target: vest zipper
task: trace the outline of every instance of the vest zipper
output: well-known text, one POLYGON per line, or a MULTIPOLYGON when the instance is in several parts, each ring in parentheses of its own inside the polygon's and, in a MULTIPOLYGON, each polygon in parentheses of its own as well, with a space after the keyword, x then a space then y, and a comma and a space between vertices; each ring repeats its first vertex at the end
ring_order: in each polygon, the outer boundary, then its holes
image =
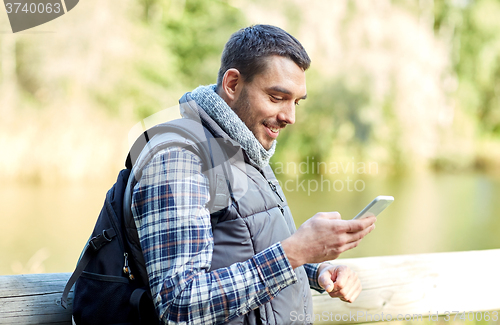
MULTIPOLYGON (((283 198, 282 198, 277 190, 277 187, 272 182, 268 180, 268 183, 273 192, 278 196, 281 202, 284 202, 283 198)), ((284 215, 284 209, 280 203, 277 203, 278 206, 282 214, 284 215)))
POLYGON ((268 181, 268 183, 273 191, 279 198, 281 202, 284 202, 283 198, 282 198, 277 190, 277 187, 270 181, 268 181))

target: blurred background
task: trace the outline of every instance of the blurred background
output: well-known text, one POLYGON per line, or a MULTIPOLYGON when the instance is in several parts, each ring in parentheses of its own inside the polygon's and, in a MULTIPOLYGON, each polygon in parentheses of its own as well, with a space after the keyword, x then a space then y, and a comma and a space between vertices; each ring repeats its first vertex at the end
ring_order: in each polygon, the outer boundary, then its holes
POLYGON ((280 26, 299 39, 313 60, 307 73, 308 97, 296 110, 296 124, 282 132, 271 164, 284 187, 298 226, 318 211, 338 211, 346 218, 352 218, 377 195, 393 195, 396 202, 378 217, 377 229, 356 248, 342 257, 355 257, 500 248, 500 131, 500 0, 379 0, 375 1, 229 0, 84 0, 65 16, 33 29, 12 34, 5 10, 0 15, 0 275, 22 273, 71 272, 92 230, 105 196, 123 165, 129 146, 129 132, 141 120, 176 105, 181 95, 199 85, 215 83, 222 48, 233 31, 251 24, 264 23, 280 26))

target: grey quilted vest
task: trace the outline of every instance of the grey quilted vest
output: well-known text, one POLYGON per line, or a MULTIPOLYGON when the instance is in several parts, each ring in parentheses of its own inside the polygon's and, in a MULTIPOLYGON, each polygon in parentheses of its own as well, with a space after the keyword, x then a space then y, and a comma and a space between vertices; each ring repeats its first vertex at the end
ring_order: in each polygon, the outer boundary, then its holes
MULTIPOLYGON (((256 254, 276 243, 281 241, 292 235, 296 230, 294 222, 284 194, 274 174, 268 164, 263 170, 250 160, 239 144, 234 141, 200 108, 191 100, 189 93, 180 98, 182 116, 200 120, 215 138, 221 138, 238 150, 238 154, 234 155, 225 166, 231 170, 230 182, 233 199, 225 213, 219 217, 218 222, 214 229, 214 248, 211 269, 226 267, 234 263, 246 261, 256 254)), ((299 318, 292 315, 313 315, 312 302, 307 274, 302 266, 295 269, 298 281, 283 290, 273 299, 254 311, 232 320, 229 324, 303 324, 304 321, 291 321, 299 318)))
MULTIPOLYGON (((135 153, 137 160, 134 166, 136 180, 140 179, 140 171, 150 158, 163 147, 172 144, 188 147, 195 147, 211 151, 212 155, 219 153, 223 158, 213 158, 217 176, 217 190, 208 207, 211 213, 214 239, 214 248, 211 267, 212 270, 229 266, 235 263, 245 261, 272 245, 289 237, 297 230, 283 192, 269 166, 263 169, 252 162, 238 143, 230 138, 190 97, 188 92, 179 101, 182 116, 200 123, 189 123, 202 143, 195 144, 175 133, 163 133, 152 138, 148 143, 150 149, 135 153), (227 187, 220 191, 219 185, 227 187), (226 175, 220 179, 221 174, 226 175), (221 172, 221 167, 225 172, 221 172)), ((231 320, 228 324, 304 324, 304 318, 297 315, 313 315, 312 302, 307 274, 302 266, 295 269, 297 282, 284 289, 274 298, 253 311, 231 320)), ((131 189, 135 183, 134 177, 130 177, 124 202, 124 207, 130 207, 131 197, 131 189)), ((139 253, 135 254, 138 258, 139 269, 145 269, 145 262, 138 246, 139 253)), ((135 238, 132 242, 139 242, 135 228, 130 225, 129 238, 135 238)), ((209 171, 205 170, 208 180, 213 179, 209 171)), ((130 214, 130 209, 124 209, 124 214, 130 214)), ((129 216, 125 220, 134 220, 129 216)))

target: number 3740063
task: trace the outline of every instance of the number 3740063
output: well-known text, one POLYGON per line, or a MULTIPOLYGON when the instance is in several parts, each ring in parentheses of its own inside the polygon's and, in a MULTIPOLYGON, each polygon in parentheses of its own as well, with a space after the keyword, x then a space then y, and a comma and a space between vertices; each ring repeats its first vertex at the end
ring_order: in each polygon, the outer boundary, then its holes
POLYGON ((499 312, 497 311, 476 312, 470 311, 471 312, 449 311, 444 312, 444 321, 475 321, 498 321, 499 317, 499 312))
POLYGON ((33 13, 31 14, 38 13, 60 13, 62 9, 61 3, 57 2, 53 3, 37 3, 33 2, 31 3, 7 3, 5 4, 7 12, 9 14, 13 13, 17 14, 18 13, 33 13))

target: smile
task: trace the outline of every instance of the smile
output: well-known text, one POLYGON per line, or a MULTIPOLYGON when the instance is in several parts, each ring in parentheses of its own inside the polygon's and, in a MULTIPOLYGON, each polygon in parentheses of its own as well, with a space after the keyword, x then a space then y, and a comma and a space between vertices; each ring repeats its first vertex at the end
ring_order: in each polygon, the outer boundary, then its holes
POLYGON ((275 128, 271 127, 268 126, 269 129, 274 133, 278 133, 279 132, 279 128, 275 128))
POLYGON ((276 139, 278 136, 281 128, 279 127, 271 126, 265 123, 264 122, 264 127, 265 125, 267 135, 271 138, 276 139))

